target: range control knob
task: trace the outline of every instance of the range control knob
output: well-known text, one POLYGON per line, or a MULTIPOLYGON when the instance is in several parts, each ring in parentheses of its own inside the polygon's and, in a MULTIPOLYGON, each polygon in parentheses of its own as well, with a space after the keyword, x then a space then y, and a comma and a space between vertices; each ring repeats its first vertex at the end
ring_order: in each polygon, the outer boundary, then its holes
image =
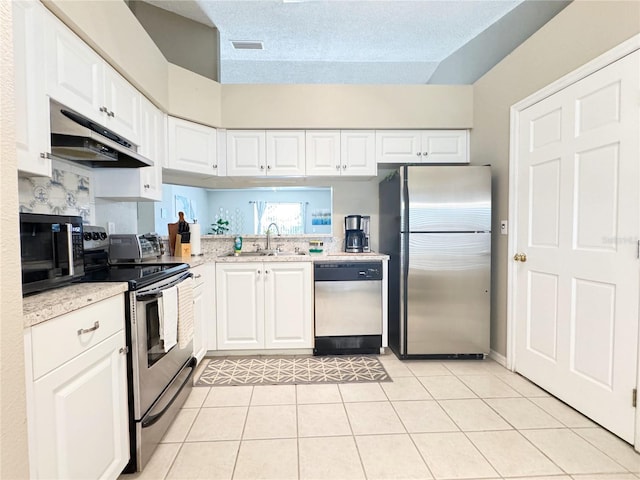
POLYGON ((100 239, 100 236, 99 232, 93 232, 92 237, 93 240, 97 240, 96 241, 100 239))
POLYGON ((107 238, 107 236, 106 232, 100 232, 100 239, 103 240, 107 238))
POLYGON ((90 241, 92 237, 91 233, 89 232, 84 232, 83 235, 83 239, 86 241, 90 241))

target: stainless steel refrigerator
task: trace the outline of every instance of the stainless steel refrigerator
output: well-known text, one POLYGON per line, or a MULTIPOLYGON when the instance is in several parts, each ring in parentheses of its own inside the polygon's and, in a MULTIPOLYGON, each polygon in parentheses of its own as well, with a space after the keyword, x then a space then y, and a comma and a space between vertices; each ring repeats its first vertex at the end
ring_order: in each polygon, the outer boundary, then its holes
POLYGON ((389 345, 400 358, 482 358, 489 353, 490 329, 491 209, 491 172, 489 166, 401 166, 380 183, 379 188, 379 239, 380 251, 389 255, 389 345))

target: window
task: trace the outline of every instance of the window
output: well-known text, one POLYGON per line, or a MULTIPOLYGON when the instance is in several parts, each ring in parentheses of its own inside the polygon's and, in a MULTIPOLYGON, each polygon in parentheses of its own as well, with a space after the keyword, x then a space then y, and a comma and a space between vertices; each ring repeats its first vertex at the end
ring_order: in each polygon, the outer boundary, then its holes
POLYGON ((262 234, 266 233, 266 228, 272 223, 276 224, 280 234, 303 234, 305 222, 304 215, 304 204, 299 202, 292 203, 278 202, 254 202, 254 233, 258 234, 262 234))

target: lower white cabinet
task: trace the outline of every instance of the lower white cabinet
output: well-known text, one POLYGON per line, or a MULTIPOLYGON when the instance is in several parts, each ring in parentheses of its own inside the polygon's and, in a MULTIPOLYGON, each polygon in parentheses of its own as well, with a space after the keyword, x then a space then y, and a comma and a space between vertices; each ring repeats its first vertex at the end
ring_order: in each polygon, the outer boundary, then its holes
POLYGON ((214 264, 205 264, 190 269, 194 276, 194 293, 193 297, 194 305, 194 324, 193 353, 199 363, 206 354, 208 350, 215 350, 216 344, 216 325, 214 285, 215 277, 214 264))
POLYGON ((217 350, 278 349, 313 348, 313 319, 312 262, 238 262, 238 263, 216 263, 217 350))
POLYGON ((129 449, 125 335, 124 326, 124 296, 118 295, 35 326, 25 331, 30 462, 31 478, 106 479, 117 479, 129 459, 129 449))

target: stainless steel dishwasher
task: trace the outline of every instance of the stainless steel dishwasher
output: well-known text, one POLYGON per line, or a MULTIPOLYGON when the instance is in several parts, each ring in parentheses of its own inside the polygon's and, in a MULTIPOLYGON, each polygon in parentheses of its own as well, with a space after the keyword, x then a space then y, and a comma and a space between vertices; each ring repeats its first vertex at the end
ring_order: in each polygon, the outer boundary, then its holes
POLYGON ((315 308, 315 336, 314 355, 370 353, 380 353, 382 343, 382 262, 319 262, 314 264, 315 308))

